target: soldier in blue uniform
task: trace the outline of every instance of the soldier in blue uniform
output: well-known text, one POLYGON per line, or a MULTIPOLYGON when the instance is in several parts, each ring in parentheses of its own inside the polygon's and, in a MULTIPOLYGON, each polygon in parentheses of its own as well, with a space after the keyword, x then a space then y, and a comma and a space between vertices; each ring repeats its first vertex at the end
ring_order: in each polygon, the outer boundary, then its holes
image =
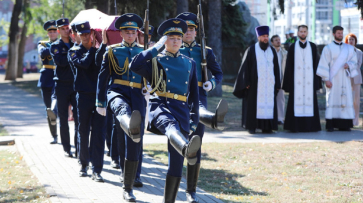
POLYGON ((72 46, 79 46, 81 43, 81 39, 77 32, 76 27, 77 22, 74 22, 70 24, 71 28, 71 33, 72 31, 71 37, 72 35, 72 40, 74 41, 74 45, 72 46))
MULTIPOLYGON (((61 18, 56 21, 57 27, 60 34, 61 38, 51 44, 50 48, 50 52, 56 66, 54 77, 55 83, 55 94, 57 98, 57 104, 58 114, 60 122, 60 132, 61 140, 66 157, 73 157, 71 150, 69 129, 68 122, 68 107, 70 103, 73 107, 73 115, 77 115, 76 104, 76 94, 73 87, 74 76, 71 69, 67 59, 68 50, 73 46, 73 42, 70 39, 69 34, 70 36, 69 21, 67 18, 61 18)), ((75 132, 75 136, 77 136, 78 120, 77 116, 74 116, 75 132)))
POLYGON ((169 166, 166 178, 163 202, 175 202, 176 197, 181 178, 184 158, 188 160, 188 164, 193 165, 197 162, 197 152, 200 148, 201 140, 199 136, 195 134, 189 141, 187 136, 196 130, 199 119, 199 108, 198 83, 195 62, 190 58, 181 54, 179 50, 182 44, 182 35, 187 31, 187 26, 186 22, 180 19, 169 19, 161 24, 158 29, 158 34, 163 36, 153 47, 140 53, 135 57, 130 65, 130 69, 136 73, 147 79, 153 89, 151 92, 156 92, 150 97, 149 110, 149 121, 148 130, 158 134, 165 134, 168 138, 169 166), (165 43, 165 50, 159 54, 159 52, 165 43))
MULTIPOLYGON (((224 126, 224 117, 227 112, 228 106, 225 100, 221 100, 216 110, 216 114, 207 110, 207 92, 212 90, 222 81, 223 75, 222 71, 219 65, 216 61, 215 56, 211 48, 207 47, 207 68, 212 72, 212 77, 210 80, 203 83, 202 69, 201 64, 202 60, 201 53, 201 46, 195 42, 195 38, 197 33, 196 29, 198 28, 197 17, 195 14, 188 12, 179 14, 176 18, 184 19, 188 25, 188 29, 183 38, 183 46, 180 50, 181 53, 193 59, 196 63, 199 91, 199 99, 200 105, 199 110, 200 122, 194 134, 201 136, 203 138, 205 126, 216 129, 223 130, 224 126)), ((200 149, 197 154, 198 160, 196 165, 187 165, 187 187, 186 191, 187 201, 191 203, 199 202, 196 196, 196 190, 200 167, 201 151, 200 149)))
MULTIPOLYGON (((116 125, 114 121, 114 116, 111 110, 107 108, 106 115, 106 143, 107 147, 109 150, 106 155, 111 157, 112 162, 111 163, 111 167, 113 168, 120 169, 120 158, 118 153, 117 144, 117 132, 116 125)), ((102 32, 102 42, 100 46, 96 52, 96 64, 100 69, 102 64, 103 56, 106 51, 108 39, 107 38, 107 28, 105 28, 102 32)), ((112 83, 112 79, 110 77, 110 81, 107 87, 108 90, 110 83, 112 83)))
POLYGON ((40 77, 37 86, 41 88, 41 92, 44 104, 45 104, 47 113, 47 119, 49 128, 53 139, 49 144, 57 144, 57 137, 56 113, 57 115, 56 108, 56 98, 54 94, 54 86, 55 84, 53 79, 55 66, 51 55, 50 54, 50 47, 51 43, 57 40, 58 35, 57 31, 56 22, 55 20, 51 20, 46 22, 43 26, 44 30, 46 31, 50 41, 38 41, 38 52, 41 59, 43 65, 40 71, 40 77))
POLYGON ((112 111, 116 118, 116 123, 118 139, 118 145, 119 155, 124 150, 126 151, 122 177, 123 175, 123 198, 129 202, 134 202, 136 198, 133 194, 133 185, 139 160, 139 155, 141 147, 141 140, 144 133, 144 123, 146 107, 145 100, 142 91, 142 77, 129 70, 129 63, 134 56, 144 50, 136 43, 137 29, 142 26, 143 22, 141 18, 135 14, 129 13, 121 16, 115 21, 115 27, 120 30, 120 34, 123 39, 122 43, 109 46, 106 50, 102 63, 101 69, 98 77, 97 96, 96 104, 98 112, 102 115, 106 116, 106 106, 112 111), (120 148, 123 138, 125 141, 125 148, 120 148), (113 82, 107 90, 110 76, 113 82), (123 133, 128 135, 124 137, 123 133))
MULTIPOLYGON (((72 48, 76 46, 79 46, 81 42, 80 36, 77 33, 76 27, 76 23, 74 22, 70 24, 71 30, 71 38, 73 39, 74 43, 72 48)), ((75 135, 74 138, 75 153, 75 157, 79 158, 78 155, 79 155, 78 152, 79 152, 78 135, 75 135)), ((73 73, 74 79, 74 81, 77 73, 77 69, 73 66, 70 64, 71 65, 71 69, 73 73)), ((77 114, 73 114, 73 118, 78 116, 77 114)), ((72 107, 75 108, 77 107, 72 107)), ((77 119, 79 120, 78 117, 77 119)), ((75 93, 76 95, 76 92, 75 93)), ((78 126, 77 127, 78 129, 78 126)), ((78 133, 78 130, 77 131, 78 133)))
POLYGON ((75 90, 77 93, 77 105, 79 126, 78 130, 79 158, 81 164, 81 168, 79 174, 82 177, 87 176, 87 170, 90 160, 92 164, 92 179, 98 182, 105 182, 100 174, 103 168, 103 162, 105 142, 105 133, 106 121, 105 117, 97 113, 95 105, 96 101, 96 92, 98 75, 100 68, 95 64, 96 43, 96 39, 93 33, 90 29, 90 25, 88 21, 84 21, 76 24, 76 28, 81 40, 81 44, 78 46, 73 46, 68 53, 68 58, 69 62, 77 71, 74 83, 75 90))

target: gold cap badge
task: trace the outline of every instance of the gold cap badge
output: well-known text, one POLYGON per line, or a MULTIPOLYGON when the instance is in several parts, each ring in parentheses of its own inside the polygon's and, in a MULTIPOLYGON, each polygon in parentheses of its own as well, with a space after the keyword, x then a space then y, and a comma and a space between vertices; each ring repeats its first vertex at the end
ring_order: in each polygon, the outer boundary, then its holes
POLYGON ((178 21, 177 20, 173 21, 175 24, 178 24, 182 21, 178 21))

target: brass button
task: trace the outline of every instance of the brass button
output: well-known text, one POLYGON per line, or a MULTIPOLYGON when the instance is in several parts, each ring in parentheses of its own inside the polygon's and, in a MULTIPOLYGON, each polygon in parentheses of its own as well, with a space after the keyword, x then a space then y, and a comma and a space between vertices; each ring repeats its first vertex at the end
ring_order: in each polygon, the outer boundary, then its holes
POLYGON ((133 76, 133 79, 135 79, 135 76, 133 76))
POLYGON ((185 83, 186 84, 188 84, 187 80, 185 83))
POLYGON ((166 71, 168 71, 168 68, 166 68, 166 71))
POLYGON ((176 94, 174 94, 174 99, 178 99, 178 95, 176 94))
POLYGON ((189 50, 192 51, 192 49, 189 50))
POLYGON ((133 82, 130 82, 129 85, 131 87, 133 87, 133 82))
POLYGON ((170 80, 167 81, 170 82, 170 80))

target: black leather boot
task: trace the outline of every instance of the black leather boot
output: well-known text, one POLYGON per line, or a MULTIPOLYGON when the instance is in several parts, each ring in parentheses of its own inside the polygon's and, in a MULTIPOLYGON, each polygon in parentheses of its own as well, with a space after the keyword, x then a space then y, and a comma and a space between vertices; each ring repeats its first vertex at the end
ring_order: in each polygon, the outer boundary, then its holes
POLYGON ((127 112, 127 114, 116 116, 119 122, 120 122, 120 126, 124 131, 135 143, 139 143, 141 139, 141 124, 142 120, 140 112, 138 110, 134 110, 130 116, 127 112))
POLYGON ((187 171, 186 175, 187 183, 186 195, 187 201, 189 203, 198 203, 199 201, 196 196, 196 191, 197 183, 199 175, 200 167, 200 163, 193 165, 187 165, 187 171))
POLYGON ((201 140, 200 136, 196 135, 195 135, 188 141, 181 132, 175 129, 167 131, 167 135, 171 144, 176 150, 178 153, 185 157, 190 165, 194 165, 196 163, 197 159, 196 155, 201 146, 201 140))
POLYGON ((206 109, 204 105, 201 105, 199 106, 200 122, 201 123, 210 128, 220 130, 224 130, 225 126, 224 119, 225 116, 228 111, 228 102, 222 99, 217 106, 215 113, 211 112, 206 109))
POLYGON ((47 111, 47 115, 51 125, 56 125, 56 121, 57 117, 53 110, 51 108, 47 108, 46 111, 47 111))
POLYGON ((136 202, 136 198, 133 194, 133 187, 134 181, 136 174, 138 165, 138 161, 129 161, 125 159, 124 170, 124 175, 123 179, 124 179, 123 189, 124 189, 123 193, 123 197, 126 202, 136 202))
POLYGON ((49 129, 50 129, 51 134, 53 138, 53 140, 49 143, 52 144, 57 144, 57 136, 58 138, 57 133, 57 127, 56 122, 54 126, 53 124, 52 126, 51 121, 49 118, 50 117, 47 117, 49 129))
POLYGON ((164 196, 163 203, 174 203, 176 199, 177 194, 179 187, 181 179, 181 177, 176 177, 168 175, 167 174, 166 178, 164 190, 164 196))

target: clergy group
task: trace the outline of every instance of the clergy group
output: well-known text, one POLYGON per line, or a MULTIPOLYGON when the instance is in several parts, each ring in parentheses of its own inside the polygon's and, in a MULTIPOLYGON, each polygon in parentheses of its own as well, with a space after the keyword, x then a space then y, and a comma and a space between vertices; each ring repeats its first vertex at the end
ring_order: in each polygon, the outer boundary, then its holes
POLYGON ((296 42, 289 44, 288 51, 281 47, 280 37, 276 35, 269 37, 269 26, 260 26, 255 28, 258 41, 245 51, 235 84, 233 94, 237 97, 243 99, 242 108, 242 126, 252 134, 258 129, 265 133, 271 133, 277 130, 279 124, 283 125, 285 130, 293 132, 315 132, 321 130, 317 91, 323 88, 325 83, 326 92, 325 96, 326 102, 325 110, 326 128, 327 132, 340 131, 350 131, 353 125, 359 125, 360 87, 362 83, 362 76, 360 68, 362 64, 362 52, 356 48, 357 38, 354 34, 347 35, 343 44, 343 29, 340 25, 333 28, 334 41, 324 47, 320 56, 316 45, 307 39, 309 27, 301 24, 298 28, 298 36, 296 42), (285 113, 285 96, 288 92, 289 96, 285 113))

